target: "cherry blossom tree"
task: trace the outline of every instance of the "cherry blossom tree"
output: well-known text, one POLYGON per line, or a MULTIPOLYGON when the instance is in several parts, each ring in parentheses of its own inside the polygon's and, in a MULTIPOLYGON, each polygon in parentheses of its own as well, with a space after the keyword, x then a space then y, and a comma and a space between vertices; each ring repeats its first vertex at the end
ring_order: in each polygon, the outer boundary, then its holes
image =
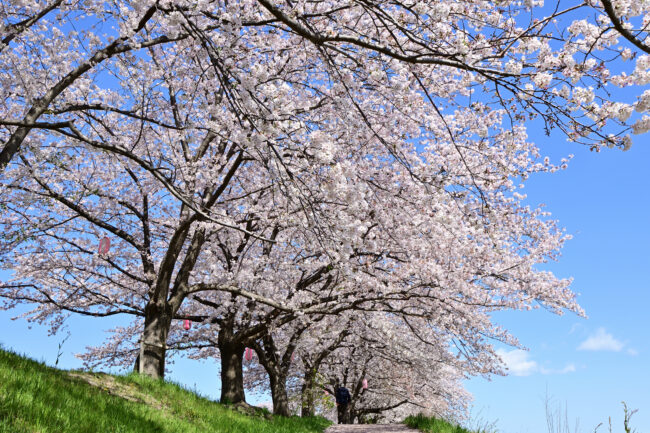
POLYGON ((475 373, 475 369, 456 354, 448 337, 441 336, 434 341, 421 340, 402 320, 396 320, 396 316, 380 313, 366 313, 353 315, 350 327, 352 331, 331 357, 325 359, 321 371, 331 385, 338 381, 348 387, 352 395, 351 412, 353 418, 358 417, 360 422, 371 418, 392 421, 413 413, 423 412, 442 417, 460 418, 465 412, 471 397, 463 390, 461 381, 466 375, 475 373))
MULTIPOLYGON (((163 375, 166 334, 172 318, 188 293, 188 282, 204 244, 221 229, 231 229, 245 237, 251 234, 245 229, 255 225, 244 207, 238 206, 233 198, 250 193, 234 174, 249 161, 241 147, 214 132, 196 128, 193 135, 183 136, 181 122, 191 119, 201 123, 200 117, 191 114, 198 104, 211 102, 199 99, 204 90, 181 87, 182 83, 171 84, 164 72, 167 65, 152 52, 159 74, 141 75, 134 92, 132 82, 122 81, 123 88, 106 97, 139 100, 156 114, 157 120, 150 121, 131 112, 116 113, 101 102, 88 109, 100 111, 83 119, 85 124, 58 131, 62 139, 51 143, 46 135, 38 137, 45 142, 35 148, 35 154, 21 155, 21 165, 16 165, 13 180, 5 185, 15 193, 6 195, 6 244, 20 247, 7 266, 20 274, 23 267, 30 268, 19 275, 29 281, 9 287, 33 291, 23 299, 51 306, 36 314, 41 318, 64 310, 102 316, 125 313, 144 317, 140 371, 153 375, 163 375), (94 245, 104 232, 114 237, 112 254, 97 257, 94 245), (217 205, 223 213, 220 223, 206 218, 205 211, 217 205), (35 199, 41 208, 35 213, 21 201, 35 199), (167 84, 165 97, 155 91, 158 81, 167 84), (197 198, 198 204, 183 200, 183 194, 197 198), (115 152, 125 158, 115 158, 115 152)), ((174 55, 167 53, 166 61, 174 62, 174 55)), ((226 124, 233 118, 220 117, 226 124)))
MULTIPOLYGON (((603 145, 629 147, 628 131, 646 132, 647 116, 630 121, 633 111, 646 112, 650 104, 646 91, 632 104, 610 96, 606 85, 629 86, 649 83, 650 56, 638 55, 633 72, 614 74, 608 67, 619 58, 630 60, 646 48, 647 11, 630 2, 580 2, 538 17, 538 2, 503 4, 497 2, 221 1, 53 2, 44 3, 2 2, 0 10, 0 142, 1 267, 14 273, 0 288, 7 310, 25 302, 35 307, 26 317, 58 328, 68 313, 96 316, 131 315, 136 319, 107 344, 90 352, 89 360, 136 364, 138 372, 163 377, 167 347, 197 349, 197 356, 218 356, 222 363, 222 400, 244 401, 242 355, 245 347, 253 347, 269 377, 278 412, 287 413, 287 378, 302 374, 302 413, 312 413, 315 374, 348 372, 355 390, 366 376, 365 365, 381 371, 405 360, 453 382, 461 374, 488 374, 500 371, 491 341, 517 342, 489 319, 493 310, 545 307, 555 312, 580 311, 567 282, 537 268, 556 256, 567 237, 541 209, 524 206, 519 184, 533 173, 557 170, 527 138, 525 122, 534 117, 597 150, 603 145), (376 353, 386 352, 368 327, 319 340, 311 333, 352 312, 389 324, 446 359, 447 370, 419 364, 405 353, 374 359, 369 349, 348 365, 333 354, 354 352, 361 342, 371 340, 376 353), (595 13, 594 21, 579 19, 563 30, 553 24, 588 11, 595 13), (177 319, 193 321, 192 332, 179 333, 171 324, 177 319), (303 372, 286 360, 299 351, 303 372), (98 253, 98 243, 107 236, 112 246, 98 253)), ((404 378, 375 376, 378 393, 357 391, 360 415, 400 403, 394 397, 409 387, 404 378)), ((427 398, 443 387, 422 377, 427 398)))
POLYGON ((295 360, 295 352, 303 334, 310 326, 306 323, 295 323, 290 332, 287 336, 269 330, 259 339, 252 344, 257 354, 260 364, 264 369, 269 380, 268 384, 270 389, 273 403, 273 413, 288 416, 291 414, 289 406, 289 400, 287 388, 287 382, 289 378, 295 360))
MULTIPOLYGON (((274 377, 290 376, 287 389, 295 410, 302 410, 302 416, 314 416, 316 407, 330 399, 334 392, 333 385, 338 381, 351 389, 353 401, 352 412, 361 422, 372 418, 390 420, 413 412, 426 412, 440 416, 462 416, 470 396, 462 389, 460 379, 473 370, 450 350, 449 341, 441 338, 431 342, 422 342, 403 322, 395 321, 393 315, 351 311, 318 319, 306 330, 303 323, 273 331, 275 342, 269 343, 268 334, 257 348, 257 361, 250 362, 244 374, 247 388, 257 392, 270 390, 276 409, 278 394, 272 390, 276 382, 274 377), (280 374, 275 373, 268 363, 274 363, 273 357, 281 361, 288 367, 280 374), (372 385, 364 389, 364 381, 372 385)), ((281 403, 286 397, 282 395, 281 403)))
MULTIPOLYGON (((183 298, 200 291, 223 291, 289 312, 304 308, 305 298, 293 294, 316 296, 320 306, 302 313, 334 314, 352 308, 410 314, 414 312, 434 325, 455 332, 459 339, 472 346, 472 356, 482 353, 482 336, 500 338, 481 309, 526 307, 537 301, 556 309, 576 309, 572 294, 564 289, 567 284, 533 268, 535 263, 553 256, 565 237, 539 211, 522 208, 512 180, 500 172, 505 167, 521 176, 554 167, 532 162, 537 150, 520 136, 504 129, 497 137, 501 144, 486 149, 484 141, 460 134, 453 141, 476 151, 470 159, 456 153, 451 142, 422 136, 423 150, 408 145, 406 158, 394 159, 382 144, 367 148, 364 154, 342 146, 327 166, 316 158, 288 163, 279 172, 285 175, 292 194, 276 195, 273 187, 259 187, 275 178, 260 176, 267 169, 249 160, 230 176, 232 160, 223 165, 224 176, 214 188, 245 199, 225 200, 222 215, 239 215, 239 225, 211 221, 159 187, 155 178, 150 180, 151 194, 141 192, 134 170, 104 152, 89 152, 80 146, 78 154, 59 152, 36 169, 25 156, 8 196, 5 225, 33 230, 28 236, 7 236, 8 242, 18 242, 8 266, 20 273, 15 283, 6 286, 5 298, 41 304, 36 317, 44 317, 64 311, 85 312, 97 307, 102 315, 128 313, 145 316, 144 344, 160 348, 155 371, 162 371, 167 334, 172 318, 178 315, 183 298), (102 266, 108 261, 111 274, 98 273, 89 235, 101 227, 134 247, 131 257, 121 243, 116 245, 120 254, 115 264, 99 256, 102 266), (174 281, 174 286, 165 285, 159 298, 152 299, 144 277, 147 263, 141 264, 143 253, 133 239, 149 237, 161 241, 160 259, 154 260, 157 275, 152 281, 174 281), (135 199, 125 200, 128 187, 142 204, 159 194, 160 227, 155 230, 142 223, 145 207, 133 210, 135 199), (337 284, 329 284, 323 298, 303 290, 303 281, 326 281, 328 272, 337 272, 337 284), (191 234, 177 234, 175 215, 185 210, 197 224, 191 234), (18 204, 30 200, 40 202, 39 219, 33 220, 18 204), (157 333, 154 342, 147 341, 147 308, 157 333), (95 177, 95 167, 105 167, 105 180, 95 177), (80 281, 93 283, 79 298, 80 281), (146 302, 143 308, 134 301, 134 287, 140 292, 136 299, 146 302), (176 248, 167 266, 169 242, 176 248), (473 177, 467 160, 483 177, 473 177), (232 188, 222 188, 222 184, 235 178, 232 188), (119 275, 130 280, 116 285, 119 275), (126 233, 127 222, 131 224, 133 235, 126 233), (151 302, 162 302, 158 308, 150 308, 151 302), (86 257, 83 265, 73 254, 86 257), (105 290, 115 290, 107 301, 105 290), (119 228, 105 220, 119 221, 119 228), (186 244, 171 242, 180 237, 186 244), (297 303, 280 305, 288 299, 297 303), (73 250, 60 247, 71 243, 73 250), (70 290, 60 289, 63 281, 70 290)), ((478 114, 467 110, 462 120, 478 126, 478 114)), ((499 115, 482 116, 482 125, 499 122, 499 115)), ((243 305, 223 303, 234 315, 243 305)), ((314 145, 322 147, 326 123, 314 145)), ((349 130, 351 140, 360 133, 349 130)))

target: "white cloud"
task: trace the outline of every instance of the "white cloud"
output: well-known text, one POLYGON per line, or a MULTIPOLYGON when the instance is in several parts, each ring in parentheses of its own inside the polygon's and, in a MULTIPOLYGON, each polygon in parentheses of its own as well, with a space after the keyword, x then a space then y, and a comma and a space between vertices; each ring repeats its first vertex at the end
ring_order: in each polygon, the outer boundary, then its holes
POLYGON ((500 349, 496 352, 502 359, 510 373, 516 376, 528 376, 535 373, 540 373, 545 375, 558 374, 565 374, 575 372, 577 369, 574 363, 567 364, 564 368, 560 369, 547 368, 541 366, 535 361, 530 358, 530 353, 524 350, 516 349, 509 351, 500 349))
POLYGON ((572 334, 584 328, 584 326, 583 324, 578 322, 579 323, 574 323, 571 327, 569 331, 569 334, 572 334))
POLYGON ((571 364, 568 364, 563 368, 559 370, 552 369, 548 369, 543 367, 540 368, 540 373, 547 375, 554 374, 564 374, 571 373, 576 371, 576 367, 573 363, 569 363, 571 364))
POLYGON ((628 350, 627 348, 627 353, 632 356, 637 356, 639 352, 636 349, 630 348, 628 350))
POLYGON ((497 353, 501 358, 510 372, 516 376, 527 376, 539 370, 537 362, 528 359, 529 355, 527 351, 516 349, 509 351, 498 349, 497 353))
POLYGON ((596 333, 590 336, 578 346, 578 350, 597 351, 611 351, 618 352, 622 350, 625 344, 622 342, 616 339, 610 334, 606 332, 605 328, 600 327, 596 332, 596 333))
POLYGON ((576 371, 576 368, 574 364, 567 364, 563 369, 559 371, 559 374, 564 374, 574 372, 576 371))

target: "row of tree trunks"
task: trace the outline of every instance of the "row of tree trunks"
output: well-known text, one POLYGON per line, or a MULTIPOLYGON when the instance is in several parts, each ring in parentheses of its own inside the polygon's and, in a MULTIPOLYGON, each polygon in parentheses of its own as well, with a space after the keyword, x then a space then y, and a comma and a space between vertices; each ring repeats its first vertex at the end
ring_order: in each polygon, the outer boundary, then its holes
MULTIPOLYGON (((233 330, 225 326, 220 329, 218 340, 218 345, 221 361, 221 402, 233 404, 246 402, 243 378, 243 356, 246 345, 233 330)), ((151 377, 158 378, 164 378, 164 372, 166 349, 165 345, 171 319, 164 317, 166 315, 154 315, 151 320, 145 320, 145 329, 143 335, 144 343, 136 361, 134 370, 151 377)), ((258 352, 258 356, 270 379, 270 387, 273 404, 273 411, 274 415, 290 416, 289 400, 286 383, 287 379, 287 371, 278 363, 271 359, 268 353, 258 352)), ((301 417, 315 416, 315 390, 316 368, 306 368, 301 391, 301 417)))
MULTIPOLYGON (((243 382, 243 356, 245 345, 231 327, 227 326, 228 321, 226 320, 220 330, 218 337, 218 346, 221 362, 221 391, 220 402, 233 404, 245 402, 245 394, 243 382)), ((171 319, 167 319, 163 315, 151 313, 145 317, 145 325, 140 352, 135 360, 134 371, 155 378, 164 378, 164 373, 167 337, 169 330, 171 319)))
MULTIPOLYGON (((243 356, 246 345, 254 346, 260 360, 270 379, 270 387, 273 403, 273 413, 282 416, 291 416, 286 382, 290 365, 291 352, 296 348, 294 343, 280 360, 278 359, 272 336, 266 334, 261 340, 262 345, 252 342, 246 332, 236 332, 234 328, 233 317, 227 317, 220 321, 220 330, 218 336, 218 346, 221 362, 221 402, 233 404, 246 402, 243 378, 243 356)), ((158 306, 151 304, 146 309, 145 324, 140 351, 133 370, 154 378, 164 378, 166 343, 173 316, 170 305, 158 306)), ((308 367, 305 373, 301 393, 301 416, 306 417, 315 415, 315 383, 317 367, 308 367)), ((318 365, 334 348, 333 346, 316 358, 318 365)))

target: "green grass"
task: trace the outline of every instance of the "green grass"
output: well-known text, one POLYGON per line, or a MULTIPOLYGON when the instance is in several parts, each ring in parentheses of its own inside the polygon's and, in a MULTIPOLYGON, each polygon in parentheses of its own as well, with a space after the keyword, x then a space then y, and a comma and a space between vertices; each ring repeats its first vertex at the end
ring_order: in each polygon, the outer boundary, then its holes
POLYGON ((196 432, 227 433, 321 433, 331 423, 324 418, 274 417, 269 420, 262 416, 246 416, 218 403, 206 399, 175 384, 134 375, 120 376, 92 373, 73 372, 54 369, 32 360, 0 349, 0 433, 146 433, 150 432, 171 433, 192 433, 196 432))
POLYGON ((426 433, 484 433, 484 431, 482 430, 475 432, 466 429, 462 427, 441 419, 433 417, 427 417, 421 414, 407 417, 404 421, 407 426, 418 429, 426 433))

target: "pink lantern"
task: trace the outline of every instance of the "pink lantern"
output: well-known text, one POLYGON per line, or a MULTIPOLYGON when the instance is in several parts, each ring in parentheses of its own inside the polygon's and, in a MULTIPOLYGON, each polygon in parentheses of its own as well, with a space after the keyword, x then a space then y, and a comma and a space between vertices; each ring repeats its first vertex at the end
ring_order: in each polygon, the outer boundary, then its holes
POLYGON ((190 320, 186 319, 185 319, 183 324, 183 328, 186 330, 189 330, 191 328, 191 324, 190 320))
POLYGON ((105 236, 100 240, 99 245, 98 253, 101 255, 107 254, 110 248, 110 239, 106 236, 105 236))
POLYGON ((252 360, 253 356, 253 351, 252 349, 247 347, 246 349, 245 347, 245 352, 244 356, 245 360, 250 362, 252 360))
POLYGON ((368 388, 368 384, 367 379, 364 378, 362 382, 362 387, 363 389, 367 389, 368 388))

